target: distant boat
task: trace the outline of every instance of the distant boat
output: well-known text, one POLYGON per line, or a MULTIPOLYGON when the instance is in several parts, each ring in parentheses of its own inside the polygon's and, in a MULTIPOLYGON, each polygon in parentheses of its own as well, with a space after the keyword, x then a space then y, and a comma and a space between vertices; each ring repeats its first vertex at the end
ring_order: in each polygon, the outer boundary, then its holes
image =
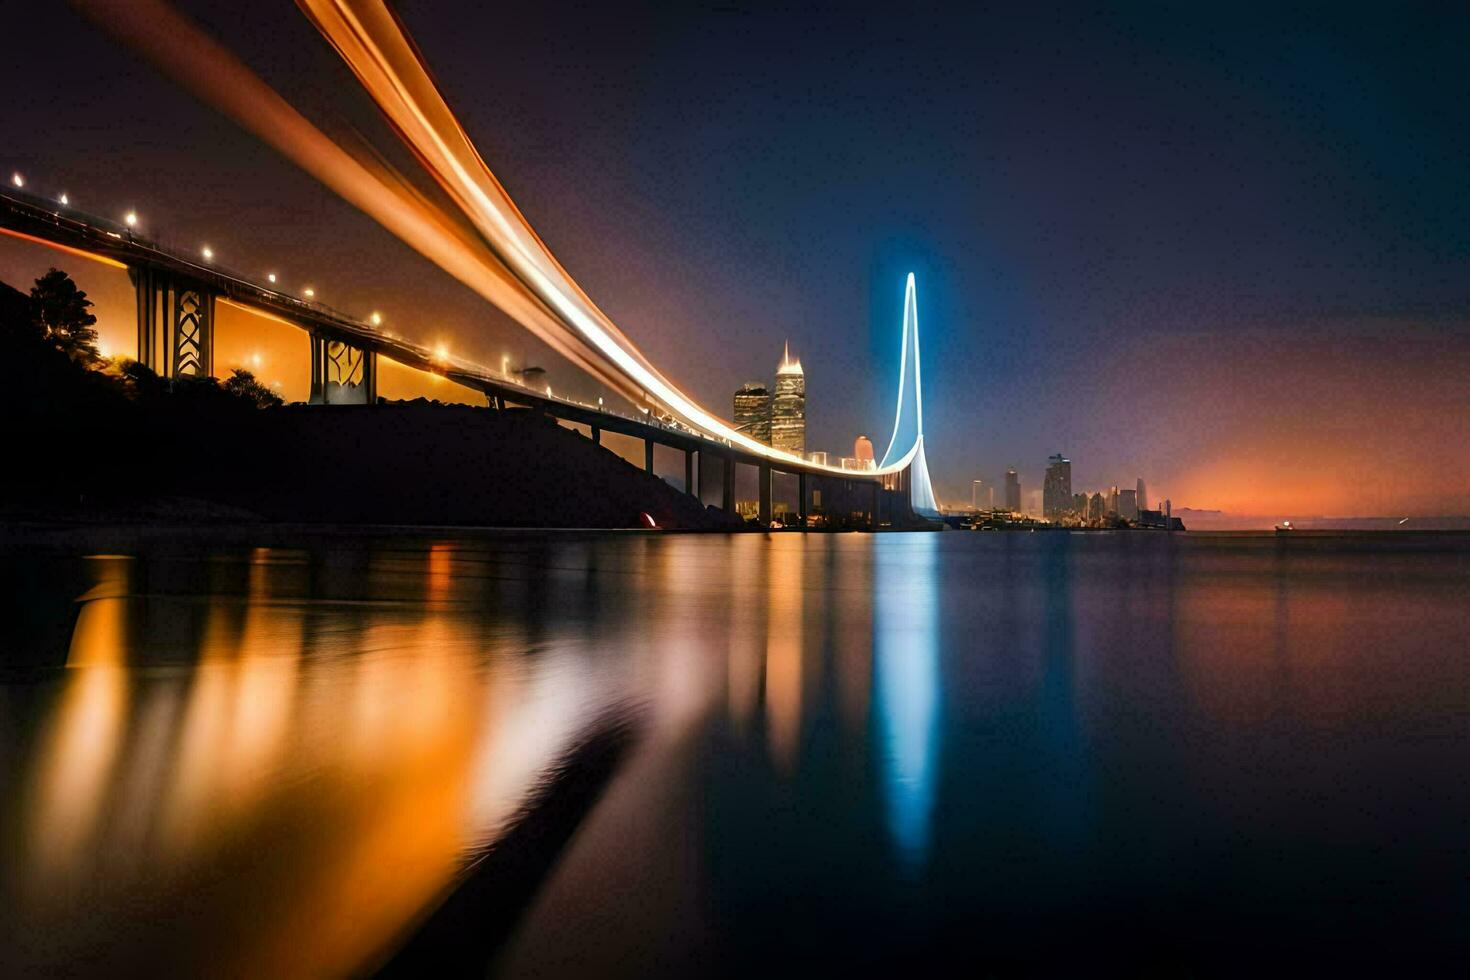
POLYGON ((1398 522, 1397 526, 1401 526, 1409 521, 1410 519, 1409 517, 1405 517, 1398 522))
POLYGON ((1278 534, 1282 534, 1294 531, 1296 530, 1290 520, 1285 520, 1275 526, 1275 532, 1278 534))

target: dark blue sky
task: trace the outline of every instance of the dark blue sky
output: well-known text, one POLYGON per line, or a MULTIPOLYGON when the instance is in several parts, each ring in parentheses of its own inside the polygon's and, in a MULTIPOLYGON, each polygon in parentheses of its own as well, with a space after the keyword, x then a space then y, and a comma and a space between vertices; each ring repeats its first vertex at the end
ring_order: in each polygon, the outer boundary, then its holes
MULTIPOLYGON (((1131 484, 1136 477, 1193 505, 1366 512, 1469 509, 1470 213, 1469 7, 1127 5, 1124 9, 830 7, 797 12, 749 8, 452 10, 453 4, 414 2, 399 9, 487 161, 571 272, 668 374, 722 412, 739 382, 772 374, 785 338, 807 366, 810 447, 845 452, 859 431, 886 445, 897 366, 903 274, 918 273, 931 465, 940 490, 953 496, 1015 464, 1033 489, 1049 452, 1069 452, 1080 485, 1131 484)), ((180 239, 225 241, 236 264, 309 265, 346 309, 386 308, 401 323, 433 321, 492 363, 505 347, 539 357, 494 311, 249 138, 172 87, 62 8, 32 12, 36 36, 75 38, 75 57, 62 69, 46 46, 4 43, 6 165, 63 179, 98 200, 134 203, 180 239)), ((361 95, 293 6, 189 4, 185 7, 326 129, 392 143, 361 95)), ((580 384, 553 366, 558 385, 580 384)))

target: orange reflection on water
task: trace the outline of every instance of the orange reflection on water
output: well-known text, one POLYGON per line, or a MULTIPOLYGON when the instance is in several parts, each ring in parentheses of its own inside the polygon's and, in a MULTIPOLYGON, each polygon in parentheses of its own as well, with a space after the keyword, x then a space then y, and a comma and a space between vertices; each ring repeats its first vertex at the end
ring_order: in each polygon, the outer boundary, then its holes
MULTIPOLYGON (((245 574, 245 595, 212 593, 204 600, 193 666, 128 672, 123 653, 131 614, 127 561, 99 562, 98 579, 79 612, 60 694, 30 765, 21 874, 29 895, 16 929, 47 937, 36 972, 103 948, 110 971, 248 976, 343 975, 366 970, 456 877, 469 846, 492 840, 568 743, 586 708, 586 699, 522 698, 529 677, 510 657, 489 654, 472 618, 391 605, 307 604, 278 595, 300 564, 256 551, 245 574), (507 738, 531 714, 535 738, 507 738), (312 650, 307 653, 307 608, 312 608, 312 650), (127 920, 121 936, 97 933, 127 920), (487 771, 493 771, 493 794, 483 796, 487 771)), ((451 589, 449 549, 424 554, 419 572, 439 596, 451 589)), ((168 616, 178 619, 194 601, 169 598, 168 616)))
POLYGON ((98 557, 88 563, 97 580, 79 613, 68 653, 66 679, 53 719, 41 741, 29 823, 30 852, 41 875, 80 872, 92 838, 97 831, 128 711, 128 689, 124 650, 127 623, 126 597, 130 564, 126 558, 98 557))
POLYGON ((800 738, 802 699, 803 592, 802 561, 807 536, 776 537, 768 543, 769 569, 767 601, 769 615, 767 632, 765 693, 767 732, 773 760, 788 773, 792 770, 800 738))

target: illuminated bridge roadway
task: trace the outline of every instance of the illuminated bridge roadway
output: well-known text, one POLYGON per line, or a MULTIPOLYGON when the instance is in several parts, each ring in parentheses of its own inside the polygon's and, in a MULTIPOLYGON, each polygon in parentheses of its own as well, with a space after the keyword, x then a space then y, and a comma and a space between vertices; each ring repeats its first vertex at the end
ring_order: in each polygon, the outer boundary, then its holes
MULTIPOLYGON (((162 377, 212 376, 216 302, 226 302, 299 328, 308 342, 311 374, 310 404, 369 405, 376 401, 376 362, 379 355, 418 371, 438 375, 483 394, 492 408, 521 406, 565 422, 588 426, 594 442, 607 430, 643 441, 645 469, 652 474, 656 444, 684 452, 684 490, 708 502, 717 496, 723 510, 735 513, 735 468, 738 463, 757 467, 759 516, 763 527, 772 522, 772 474, 780 471, 798 477, 798 513, 804 527, 814 491, 826 491, 829 502, 843 501, 843 511, 864 513, 871 527, 904 525, 912 521, 911 499, 924 512, 934 507, 926 468, 917 487, 912 485, 913 466, 886 475, 866 474, 793 460, 773 461, 693 430, 672 419, 646 414, 642 420, 530 389, 506 375, 456 357, 443 356, 333 308, 248 279, 216 264, 169 250, 122 225, 14 188, 0 194, 0 232, 129 271, 137 297, 137 359, 162 377)), ((922 415, 918 386, 918 344, 912 275, 907 286, 899 404, 890 456, 902 430, 915 421, 921 439, 922 415), (905 399, 905 380, 914 375, 905 399)))

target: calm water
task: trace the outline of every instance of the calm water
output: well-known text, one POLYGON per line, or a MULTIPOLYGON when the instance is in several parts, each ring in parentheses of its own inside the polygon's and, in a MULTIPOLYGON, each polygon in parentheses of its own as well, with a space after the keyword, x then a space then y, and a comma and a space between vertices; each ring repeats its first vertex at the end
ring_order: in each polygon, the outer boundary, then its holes
POLYGON ((447 539, 324 537, 236 542, 173 535, 114 541, 6 538, 0 717, 0 974, 283 976, 495 971, 504 975, 788 974, 945 960, 991 974, 1058 970, 1231 972, 1300 963, 1399 966, 1466 956, 1470 897, 1470 539, 945 533, 867 536, 637 536, 447 539))

